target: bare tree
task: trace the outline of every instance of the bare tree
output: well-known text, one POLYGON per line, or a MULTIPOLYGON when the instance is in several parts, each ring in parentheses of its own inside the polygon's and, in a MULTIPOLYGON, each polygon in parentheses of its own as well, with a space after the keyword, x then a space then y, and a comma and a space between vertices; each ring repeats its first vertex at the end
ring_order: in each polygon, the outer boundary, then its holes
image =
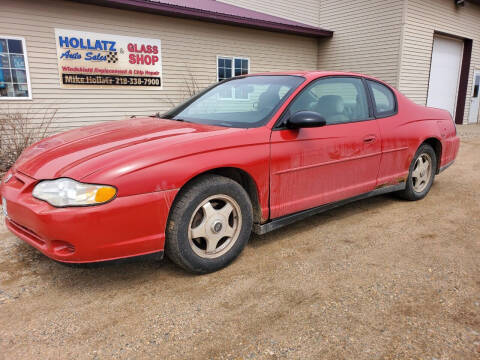
POLYGON ((58 110, 49 108, 39 109, 34 109, 30 108, 24 111, 17 110, 13 111, 9 108, 4 109, 0 109, 0 174, 6 172, 14 163, 21 154, 27 147, 49 135, 52 122, 58 110))
POLYGON ((184 98, 188 98, 192 97, 196 95, 202 90, 202 86, 200 86, 197 78, 192 74, 190 70, 188 70, 187 78, 186 76, 184 79, 185 86, 184 91, 184 98))
POLYGON ((168 104, 172 108, 176 106, 183 101, 196 95, 204 89, 208 85, 208 86, 214 82, 210 77, 200 80, 187 68, 185 72, 187 75, 183 78, 184 85, 181 90, 180 94, 176 94, 173 98, 167 95, 164 99, 168 104))

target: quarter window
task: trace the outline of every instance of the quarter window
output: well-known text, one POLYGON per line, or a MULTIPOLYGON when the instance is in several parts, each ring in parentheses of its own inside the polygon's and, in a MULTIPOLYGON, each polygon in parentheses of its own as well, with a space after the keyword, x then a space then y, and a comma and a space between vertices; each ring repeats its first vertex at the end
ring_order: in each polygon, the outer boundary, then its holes
POLYGON ((367 98, 364 86, 362 80, 358 78, 342 77, 328 77, 317 80, 306 88, 293 102, 289 110, 292 115, 297 112, 302 111, 313 111, 322 115, 328 124, 345 123, 355 121, 365 120, 369 118, 369 114, 367 98))
MULTIPOLYGON (((218 57, 217 62, 217 80, 220 81, 231 78, 237 76, 245 75, 249 73, 249 58, 233 57, 218 57)), ((238 99, 248 99, 248 92, 240 90, 233 90, 233 92, 220 94, 222 99, 229 99, 233 98, 238 99)))
POLYGON ((0 99, 20 98, 19 99, 31 98, 30 82, 27 63, 25 45, 25 40, 21 38, 4 37, 0 36, 0 99))
POLYGON ((372 92, 373 96, 374 103, 375 109, 375 114, 380 117, 385 116, 389 116, 394 114, 396 110, 396 104, 395 97, 392 91, 386 86, 374 81, 366 80, 372 92))

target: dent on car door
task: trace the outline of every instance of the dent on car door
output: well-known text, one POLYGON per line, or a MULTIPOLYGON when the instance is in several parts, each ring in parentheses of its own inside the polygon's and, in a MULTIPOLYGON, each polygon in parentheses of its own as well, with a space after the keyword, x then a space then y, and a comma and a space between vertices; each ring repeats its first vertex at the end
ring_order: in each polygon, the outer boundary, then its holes
POLYGON ((326 120, 326 126, 313 128, 290 129, 282 127, 272 132, 271 143, 271 195, 270 204, 271 218, 277 217, 336 201, 370 191, 375 188, 380 161, 381 143, 377 121, 372 116, 368 103, 367 93, 362 79, 353 77, 329 77, 316 80, 309 85, 292 101, 282 119, 284 120, 298 111, 314 111, 320 113, 326 120))

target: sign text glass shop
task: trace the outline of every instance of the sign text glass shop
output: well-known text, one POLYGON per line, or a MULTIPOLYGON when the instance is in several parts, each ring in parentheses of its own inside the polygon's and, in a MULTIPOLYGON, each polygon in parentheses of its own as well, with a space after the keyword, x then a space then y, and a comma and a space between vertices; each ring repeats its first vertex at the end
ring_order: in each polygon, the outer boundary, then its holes
POLYGON ((161 40, 155 39, 141 38, 61 29, 55 29, 59 72, 61 87, 68 88, 116 88, 161 89, 162 81, 161 40))

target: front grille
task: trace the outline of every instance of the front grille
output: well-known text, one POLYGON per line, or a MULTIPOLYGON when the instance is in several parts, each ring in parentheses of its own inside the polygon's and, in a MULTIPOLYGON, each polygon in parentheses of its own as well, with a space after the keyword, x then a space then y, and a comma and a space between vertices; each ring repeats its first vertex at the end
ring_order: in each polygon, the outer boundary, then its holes
POLYGON ((17 231, 21 233, 32 241, 39 245, 41 247, 42 247, 46 246, 46 242, 39 237, 35 232, 26 227, 21 225, 10 219, 7 220, 13 228, 17 231))

